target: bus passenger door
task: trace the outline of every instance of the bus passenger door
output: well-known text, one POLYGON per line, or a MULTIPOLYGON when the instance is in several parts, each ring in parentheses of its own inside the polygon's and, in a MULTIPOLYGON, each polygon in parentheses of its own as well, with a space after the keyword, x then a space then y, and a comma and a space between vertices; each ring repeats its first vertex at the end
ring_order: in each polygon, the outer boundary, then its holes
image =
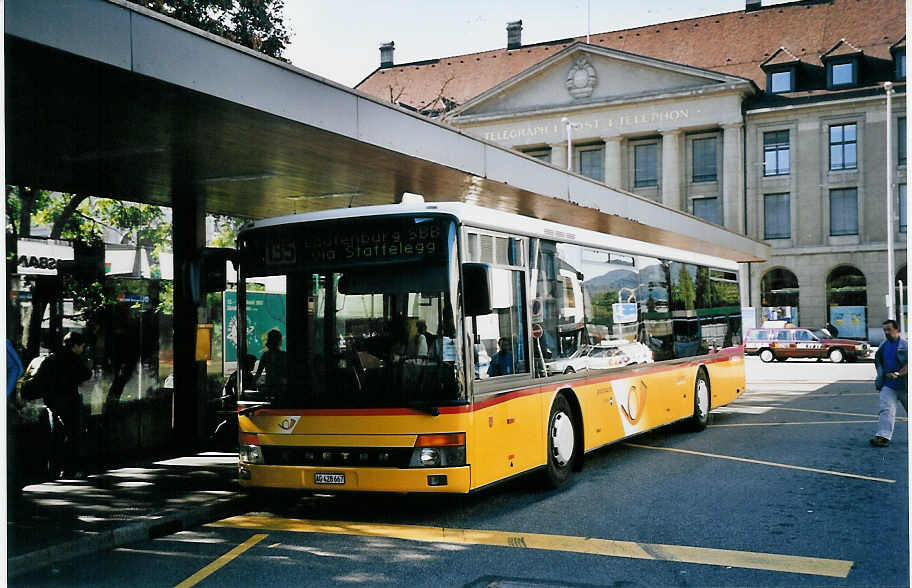
MULTIPOLYGON (((497 265, 517 265, 512 259, 495 258, 491 273, 491 313, 466 318, 466 330, 473 344, 473 371, 474 427, 469 458, 472 465, 472 487, 478 487, 525 470, 541 463, 543 430, 541 411, 537 397, 538 385, 531 375, 532 359, 527 324, 528 316, 526 294, 525 271, 497 265)), ((493 247, 495 254, 506 247, 493 247)))

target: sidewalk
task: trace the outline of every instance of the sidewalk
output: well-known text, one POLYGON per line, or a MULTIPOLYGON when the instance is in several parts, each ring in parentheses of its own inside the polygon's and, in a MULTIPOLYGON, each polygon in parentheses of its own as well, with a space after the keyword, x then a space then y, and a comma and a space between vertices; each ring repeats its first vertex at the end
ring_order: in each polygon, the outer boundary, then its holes
POLYGON ((9 579, 53 563, 130 543, 168 534, 238 512, 246 505, 244 494, 239 491, 236 475, 237 454, 208 452, 192 456, 140 463, 134 466, 111 469, 83 480, 63 479, 25 487, 20 499, 8 501, 7 541, 8 573, 9 579))

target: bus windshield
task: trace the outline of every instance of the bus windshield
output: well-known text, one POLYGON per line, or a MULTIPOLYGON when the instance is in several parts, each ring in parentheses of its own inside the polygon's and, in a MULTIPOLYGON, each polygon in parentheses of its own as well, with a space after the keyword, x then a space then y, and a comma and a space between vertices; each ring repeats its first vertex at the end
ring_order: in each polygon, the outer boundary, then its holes
POLYGON ((255 229, 241 238, 241 272, 245 278, 239 286, 239 299, 245 299, 246 353, 259 361, 245 393, 249 398, 269 401, 273 406, 292 408, 423 408, 466 403, 466 389, 462 372, 462 338, 454 302, 458 283, 455 223, 444 217, 399 217, 379 219, 347 219, 344 224, 337 222, 255 229), (285 306, 284 325, 258 319, 256 283, 277 280, 284 282, 285 306), (281 343, 275 344, 280 336, 269 333, 281 329, 281 343))

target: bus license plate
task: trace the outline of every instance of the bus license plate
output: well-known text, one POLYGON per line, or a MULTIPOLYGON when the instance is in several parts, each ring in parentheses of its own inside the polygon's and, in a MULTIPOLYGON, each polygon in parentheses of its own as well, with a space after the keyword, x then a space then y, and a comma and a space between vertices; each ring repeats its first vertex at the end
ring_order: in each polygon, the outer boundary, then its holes
POLYGON ((314 473, 314 484, 320 484, 345 485, 345 474, 341 473, 314 473))

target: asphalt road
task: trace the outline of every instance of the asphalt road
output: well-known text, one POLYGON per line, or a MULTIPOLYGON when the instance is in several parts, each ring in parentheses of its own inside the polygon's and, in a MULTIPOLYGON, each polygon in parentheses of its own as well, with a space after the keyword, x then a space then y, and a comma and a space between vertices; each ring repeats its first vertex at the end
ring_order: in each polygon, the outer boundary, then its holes
POLYGON ((689 433, 672 426, 589 454, 584 469, 559 491, 543 491, 526 477, 468 497, 376 496, 318 496, 290 499, 271 508, 108 552, 16 579, 17 585, 165 585, 238 586, 264 585, 455 586, 909 586, 908 422, 899 420, 892 446, 881 450, 868 445, 876 424, 877 398, 871 383, 872 365, 799 362, 766 365, 748 359, 749 391, 733 405, 714 412, 713 424, 703 433, 689 433))

